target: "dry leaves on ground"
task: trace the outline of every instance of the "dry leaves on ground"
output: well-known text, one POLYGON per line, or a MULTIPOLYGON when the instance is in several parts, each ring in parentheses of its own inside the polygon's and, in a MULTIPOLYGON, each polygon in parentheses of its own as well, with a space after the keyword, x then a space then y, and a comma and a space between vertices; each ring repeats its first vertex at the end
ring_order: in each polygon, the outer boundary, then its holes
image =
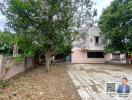
POLYGON ((73 84, 68 75, 66 65, 64 64, 55 64, 50 67, 50 71, 51 72, 47 73, 44 72, 45 68, 44 66, 40 66, 35 68, 31 71, 30 71, 20 74, 9 80, 9 86, 4 89, 0 88, 0 100, 79 100, 80 98, 73 84))

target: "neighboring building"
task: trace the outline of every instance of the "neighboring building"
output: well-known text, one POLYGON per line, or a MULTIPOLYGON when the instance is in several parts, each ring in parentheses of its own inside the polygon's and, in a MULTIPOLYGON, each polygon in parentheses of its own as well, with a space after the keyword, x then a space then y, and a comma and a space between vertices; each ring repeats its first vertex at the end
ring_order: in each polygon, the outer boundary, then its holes
MULTIPOLYGON (((126 63, 126 54, 122 54, 119 52, 115 52, 113 53, 109 53, 105 54, 105 61, 108 62, 115 62, 122 63, 126 63)), ((131 61, 130 60, 130 62, 131 62, 131 61)))
POLYGON ((102 41, 103 39, 103 35, 102 35, 100 30, 97 26, 93 26, 87 29, 81 29, 79 32, 80 35, 79 35, 73 43, 73 47, 71 57, 71 62, 74 63, 105 63, 104 54, 104 45, 102 41))

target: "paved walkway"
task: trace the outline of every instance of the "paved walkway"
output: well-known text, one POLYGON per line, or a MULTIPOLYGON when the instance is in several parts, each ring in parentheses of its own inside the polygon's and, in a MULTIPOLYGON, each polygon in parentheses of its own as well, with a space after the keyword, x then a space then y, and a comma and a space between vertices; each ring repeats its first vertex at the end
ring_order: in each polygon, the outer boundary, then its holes
POLYGON ((119 95, 115 93, 114 95, 113 93, 111 97, 110 94, 109 94, 105 92, 105 83, 108 82, 116 82, 118 87, 118 85, 122 83, 121 82, 122 77, 127 77, 129 81, 128 85, 129 84, 132 88, 132 66, 131 68, 127 66, 120 66, 101 64, 71 64, 73 65, 68 65, 68 73, 73 82, 76 87, 77 90, 79 94, 82 99, 83 100, 132 100, 132 96, 130 94, 129 98, 119 97, 119 95))

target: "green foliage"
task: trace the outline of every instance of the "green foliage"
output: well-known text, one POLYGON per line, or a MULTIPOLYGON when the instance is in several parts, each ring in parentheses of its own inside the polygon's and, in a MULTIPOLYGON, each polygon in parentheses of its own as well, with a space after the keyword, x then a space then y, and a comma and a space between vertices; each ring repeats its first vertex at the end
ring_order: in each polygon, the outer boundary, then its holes
POLYGON ((62 54, 66 55, 71 53, 72 45, 70 44, 66 44, 68 45, 64 44, 63 47, 60 48, 56 48, 54 52, 53 53, 54 55, 61 54, 62 54))
POLYGON ((28 34, 20 33, 19 34, 17 33, 4 32, 0 32, 0 53, 9 54, 13 52, 13 48, 14 44, 16 44, 20 47, 18 48, 19 50, 21 55, 26 56, 27 54, 27 56, 31 55, 33 56, 36 51, 37 48, 37 50, 41 47, 38 45, 36 45, 32 43, 33 41, 31 40, 35 39, 35 36, 34 35, 30 33, 31 34, 27 33, 28 34))
POLYGON ((16 62, 20 62, 24 60, 24 57, 22 56, 18 56, 16 57, 15 58, 16 62))
POLYGON ((22 48, 26 54, 29 50, 33 50, 34 53, 36 47, 37 48, 42 48, 42 46, 45 48, 50 48, 53 52, 60 48, 62 51, 64 46, 64 44, 67 43, 72 40, 75 35, 74 34, 74 28, 76 28, 77 24, 77 22, 83 22, 84 20, 85 24, 87 20, 90 16, 93 16, 91 12, 92 2, 89 0, 84 0, 83 2, 80 0, 74 1, 74 2, 71 0, 25 0, 27 1, 19 0, 7 0, 6 3, 6 9, 3 10, 3 14, 6 15, 6 16, 8 20, 8 26, 10 27, 19 34, 24 34, 24 36, 21 40, 19 47, 23 47, 22 48), (82 6, 86 8, 84 11, 86 12, 82 14, 79 12, 78 14, 78 6, 82 7, 82 6), (79 21, 73 21, 75 13, 78 18, 75 18, 79 21), (36 46, 32 43, 35 42, 38 44, 36 46), (85 17, 83 21, 80 21, 83 19, 82 16, 85 17))
POLYGON ((10 54, 12 51, 13 35, 14 34, 10 34, 7 32, 0 32, 0 53, 6 54, 10 54))
POLYGON ((2 88, 6 88, 9 84, 7 80, 3 80, 1 81, 0 82, 0 87, 2 88))
MULTIPOLYGON (((59 0, 55 1, 47 1, 39 0, 35 1, 33 0, 29 1, 13 0, 8 0, 7 4, 10 6, 7 9, 7 13, 6 13, 8 18, 10 17, 9 23, 12 28, 16 31, 18 30, 22 30, 22 32, 26 32, 26 34, 31 33, 39 34, 40 33, 42 37, 44 36, 43 44, 50 45, 56 45, 54 44, 55 42, 64 43, 62 42, 64 35, 65 37, 69 34, 68 29, 71 14, 71 2, 66 0, 64 1, 59 0), (63 7, 60 6, 61 4, 62 3, 63 3, 63 7), (58 17, 58 18, 56 21, 55 18, 58 17), (65 9, 63 8, 64 7, 65 7, 65 9)), ((39 36, 37 37, 39 40, 39 36)))
MULTIPOLYGON (((11 28, 16 32, 16 38, 14 38, 15 42, 15 47, 19 46, 19 50, 20 48, 24 54, 25 55, 30 55, 34 54, 40 50, 44 50, 46 61, 46 68, 49 69, 50 56, 54 54, 61 53, 65 53, 69 52, 69 47, 71 50, 71 44, 75 36, 76 36, 75 31, 83 25, 89 23, 89 19, 91 19, 95 14, 96 16, 96 12, 93 11, 92 8, 93 3, 89 0, 6 0, 5 2, 6 6, 2 10, 3 14, 7 17, 8 21, 7 25, 11 28)), ((18 51, 14 49, 14 55, 16 56, 18 51)))
POLYGON ((100 19, 99 26, 101 28, 102 32, 103 33, 105 38, 104 41, 106 44, 106 51, 109 52, 119 51, 123 53, 132 52, 132 1, 130 0, 114 0, 108 8, 104 10, 104 11, 100 19))

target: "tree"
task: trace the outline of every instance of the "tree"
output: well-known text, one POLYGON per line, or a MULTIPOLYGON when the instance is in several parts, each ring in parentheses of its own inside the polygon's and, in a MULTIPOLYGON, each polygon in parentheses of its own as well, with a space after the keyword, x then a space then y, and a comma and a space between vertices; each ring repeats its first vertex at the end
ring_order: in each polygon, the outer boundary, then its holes
POLYGON ((17 57, 22 56, 20 57, 24 56, 22 57, 34 55, 37 49, 38 50, 39 48, 41 47, 37 45, 36 47, 36 44, 32 43, 33 42, 32 40, 35 36, 32 34, 26 34, 28 35, 21 33, 22 34, 18 33, 20 34, 16 33, 12 33, 7 31, 3 32, 0 32, 0 47, 2 52, 3 50, 3 53, 8 54, 12 53, 12 54, 14 58, 17 57))
POLYGON ((132 1, 130 0, 114 0, 108 8, 104 10, 103 14, 102 15, 99 22, 99 26, 101 29, 102 33, 103 33, 105 38, 104 41, 106 43, 106 47, 105 48, 107 52, 111 52, 120 51, 122 53, 126 53, 127 56, 129 52, 132 52, 132 1))
POLYGON ((50 57, 53 53, 55 51, 58 49, 60 49, 62 50, 64 44, 72 43, 71 42, 72 40, 75 35, 75 32, 74 32, 77 28, 82 26, 82 25, 86 24, 88 19, 89 19, 93 16, 92 9, 92 2, 89 0, 7 0, 5 4, 6 4, 5 8, 2 9, 3 14, 7 17, 8 21, 7 25, 11 28, 17 33, 32 34, 35 36, 30 43, 36 42, 35 43, 40 46, 42 46, 43 44, 45 54, 46 62, 46 67, 47 71, 49 70, 50 58, 50 57))
POLYGON ((16 34, 11 33, 7 32, 0 32, 0 43, 1 43, 3 47, 8 47, 9 49, 13 49, 13 57, 17 57, 18 55, 18 46, 17 45, 19 41, 19 39, 16 34))

